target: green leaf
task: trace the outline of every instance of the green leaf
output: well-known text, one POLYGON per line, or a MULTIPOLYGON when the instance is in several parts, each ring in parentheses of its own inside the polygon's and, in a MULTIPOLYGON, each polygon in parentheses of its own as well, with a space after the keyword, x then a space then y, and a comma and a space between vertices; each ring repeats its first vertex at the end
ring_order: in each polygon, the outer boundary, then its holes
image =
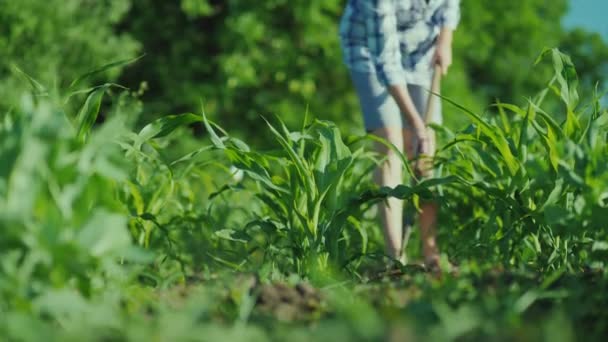
POLYGON ((578 82, 575 69, 570 57, 562 53, 557 49, 551 49, 552 54, 553 64, 557 79, 560 86, 560 95, 562 99, 567 106, 568 112, 572 112, 578 103, 579 97, 576 88, 578 82))
POLYGON ((90 93, 82 106, 77 119, 78 127, 78 138, 82 140, 86 140, 98 116, 102 100, 105 93, 110 86, 111 85, 108 84, 98 87, 90 93))
POLYGON ((551 115, 547 113, 541 108, 536 104, 532 102, 530 102, 537 114, 537 115, 541 117, 547 125, 551 127, 554 132, 557 136, 557 137, 561 138, 565 137, 565 135, 561 127, 555 120, 552 115, 551 115))
POLYGON ((231 136, 228 140, 229 143, 237 149, 244 152, 250 152, 251 150, 251 148, 243 141, 239 139, 232 137, 231 136))
POLYGON ((268 219, 257 219, 248 223, 244 228, 245 231, 251 230, 255 227, 259 227, 263 232, 267 234, 267 236, 273 238, 279 235, 283 235, 282 229, 274 222, 268 219))
POLYGON ((537 290, 536 289, 533 289, 529 290, 525 293, 514 303, 513 308, 518 314, 522 314, 523 313, 538 299, 539 295, 537 290))
POLYGON ((104 255, 113 254, 124 250, 131 246, 131 241, 130 234, 127 228, 127 219, 121 215, 108 212, 104 210, 97 210, 92 215, 90 219, 79 233, 77 238, 82 249, 89 252, 91 255, 99 257, 104 255))
POLYGON ((193 159, 197 156, 202 153, 210 150, 213 149, 213 146, 205 146, 203 147, 198 149, 185 155, 182 157, 172 162, 171 162, 170 166, 173 166, 180 163, 192 160, 193 159))
POLYGON ((264 156, 254 152, 247 153, 229 148, 225 150, 226 155, 236 168, 242 170, 251 178, 264 184, 267 188, 267 190, 272 190, 283 193, 288 193, 290 191, 278 185, 273 182, 267 169, 267 165, 268 163, 264 156))
POLYGON ((208 198, 209 200, 213 200, 215 197, 219 196, 224 193, 230 191, 238 191, 243 190, 245 189, 243 185, 240 183, 238 183, 234 185, 232 184, 227 184, 215 192, 211 193, 208 198))
MULTIPOLYGON (((291 145, 290 142, 275 129, 266 118, 263 118, 270 130, 289 157, 296 167, 297 174, 302 186, 306 187, 306 191, 312 192, 317 190, 314 186, 314 182, 311 178, 311 173, 305 161, 299 156, 291 145)), ((281 126, 287 137, 290 135, 287 129, 283 123, 279 120, 281 126)))
POLYGON ((513 155, 508 142, 501 130, 494 127, 489 123, 473 112, 452 100, 442 95, 438 95, 444 100, 458 108, 471 118, 475 123, 479 125, 479 129, 487 136, 489 137, 492 142, 493 147, 497 149, 502 157, 509 170, 511 175, 515 175, 520 167, 518 160, 513 155))
POLYGON ((210 122, 207 118, 205 113, 203 109, 202 115, 203 121, 203 122, 206 128, 206 129, 210 136, 210 138, 214 146, 219 149, 225 149, 226 147, 223 142, 216 133, 212 126, 210 122))
POLYGON ((564 224, 569 216, 569 214, 567 210, 560 206, 552 205, 548 205, 544 210, 544 214, 547 224, 551 225, 556 224, 564 224))
POLYGON ((213 234, 219 238, 231 241, 242 243, 248 243, 250 239, 249 235, 244 232, 240 231, 236 231, 231 229, 224 229, 217 231, 213 234))
POLYGON ((607 251, 608 249, 608 242, 604 241, 594 241, 594 242, 592 246, 592 251, 607 251))
POLYGON ((394 153, 398 156, 408 174, 416 180, 416 176, 414 172, 411 167, 410 163, 404 153, 401 152, 401 148, 396 147, 395 145, 391 143, 387 140, 373 134, 367 134, 366 139, 379 143, 390 149, 394 153))
POLYGON ((559 157, 557 145, 557 137, 556 133, 551 125, 550 126, 546 120, 547 126, 546 145, 545 145, 548 149, 550 162, 555 172, 558 170, 559 162, 560 158, 559 157))
POLYGON ((81 294, 74 290, 66 289, 54 289, 45 293, 34 301, 34 306, 38 312, 42 312, 50 314, 54 317, 60 319, 67 317, 74 319, 90 311, 90 305, 81 294))
POLYGON ((184 113, 186 114, 174 115, 170 115, 160 118, 145 126, 138 134, 138 140, 136 143, 137 148, 139 149, 143 143, 151 139, 163 137, 169 134, 179 127, 190 125, 190 124, 204 121, 202 116, 190 113, 184 113))
POLYGON ((13 69, 19 74, 25 78, 30 84, 31 88, 37 93, 39 94, 43 94, 47 92, 46 87, 45 87, 39 82, 35 79, 23 71, 18 67, 15 65, 13 65, 13 69))
POLYGON ((544 210, 547 206, 557 204, 562 194, 564 181, 563 178, 558 178, 553 189, 548 196, 545 202, 540 208, 540 210, 544 210))
POLYGON ((72 92, 81 84, 86 80, 94 76, 104 72, 110 69, 115 68, 122 67, 133 63, 145 56, 143 55, 137 57, 113 62, 104 65, 94 70, 80 76, 75 79, 70 85, 67 92, 72 92))
POLYGON ((285 205, 285 204, 278 200, 265 193, 257 193, 256 196, 258 198, 272 210, 273 214, 279 217, 288 218, 288 210, 285 205))
POLYGON ((315 152, 313 169, 315 172, 315 181, 320 193, 324 193, 333 186, 335 186, 344 173, 352 163, 353 159, 350 151, 342 140, 338 128, 333 125, 326 122, 316 121, 311 128, 311 135, 316 136, 318 140, 315 142, 317 147, 315 152))

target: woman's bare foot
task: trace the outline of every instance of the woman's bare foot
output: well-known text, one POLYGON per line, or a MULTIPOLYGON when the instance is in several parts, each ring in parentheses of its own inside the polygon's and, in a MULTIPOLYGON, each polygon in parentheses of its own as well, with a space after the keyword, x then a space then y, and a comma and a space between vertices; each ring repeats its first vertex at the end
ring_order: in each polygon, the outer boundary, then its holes
POLYGON ((440 254, 438 253, 425 254, 425 261, 424 265, 427 270, 435 274, 439 275, 445 271, 446 272, 452 275, 458 275, 459 270, 457 266, 448 261, 446 263, 442 263, 440 254))
POLYGON ((438 252, 434 252, 433 253, 429 253, 429 254, 425 253, 424 260, 424 264, 427 269, 434 273, 437 273, 441 271, 440 262, 440 256, 438 252))

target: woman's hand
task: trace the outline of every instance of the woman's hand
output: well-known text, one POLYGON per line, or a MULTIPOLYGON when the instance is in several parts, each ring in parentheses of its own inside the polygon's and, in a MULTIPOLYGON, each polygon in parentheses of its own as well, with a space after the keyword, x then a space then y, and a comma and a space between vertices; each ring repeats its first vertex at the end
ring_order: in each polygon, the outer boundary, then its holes
POLYGON ((422 128, 416 128, 414 132, 416 139, 416 149, 417 147, 416 155, 417 159, 414 164, 414 170, 417 175, 425 177, 430 175, 430 171, 432 170, 432 153, 433 155, 431 137, 428 133, 427 129, 423 124, 422 128))
POLYGON ((390 85, 389 90, 405 117, 405 119, 412 128, 416 142, 417 150, 415 151, 418 159, 415 163, 415 170, 418 175, 426 176, 430 173, 432 165, 432 156, 434 152, 434 144, 429 133, 429 129, 427 128, 423 118, 417 110, 406 87, 399 85, 390 85))
POLYGON ((428 155, 432 152, 430 150, 429 137, 427 133, 427 129, 422 121, 420 124, 414 126, 414 133, 417 145, 417 149, 416 153, 420 155, 428 155))
POLYGON ((434 57, 433 61, 433 65, 438 64, 441 68, 443 75, 446 75, 448 70, 452 63, 452 40, 453 32, 449 29, 445 28, 441 30, 438 38, 434 57))
POLYGON ((417 159, 415 160, 414 164, 414 168, 415 174, 419 176, 426 177, 431 174, 432 166, 432 161, 433 149, 430 135, 428 129, 425 125, 423 121, 419 123, 414 125, 414 133, 416 141, 415 140, 417 150, 415 155, 417 159))

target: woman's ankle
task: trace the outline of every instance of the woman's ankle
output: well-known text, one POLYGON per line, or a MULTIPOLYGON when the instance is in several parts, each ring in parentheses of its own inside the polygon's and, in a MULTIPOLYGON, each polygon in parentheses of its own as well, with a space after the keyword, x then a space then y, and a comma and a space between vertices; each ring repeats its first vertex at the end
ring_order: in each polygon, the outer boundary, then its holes
POLYGON ((435 243, 431 243, 433 244, 424 244, 423 249, 423 253, 425 261, 431 261, 429 260, 438 261, 440 258, 440 253, 435 243))

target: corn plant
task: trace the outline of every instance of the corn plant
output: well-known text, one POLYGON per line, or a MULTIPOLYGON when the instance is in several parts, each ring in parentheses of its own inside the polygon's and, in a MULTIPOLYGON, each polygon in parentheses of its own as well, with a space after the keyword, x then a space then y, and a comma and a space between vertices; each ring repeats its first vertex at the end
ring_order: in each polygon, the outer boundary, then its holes
POLYGON ((497 116, 485 118, 461 108, 474 122, 469 128, 457 134, 450 133, 452 139, 438 154, 445 172, 460 179, 451 189, 458 189, 457 200, 445 202, 451 212, 467 215, 457 219, 461 223, 456 232, 467 237, 460 242, 467 241, 458 250, 483 251, 486 256, 495 255, 506 264, 533 263, 542 268, 574 267, 584 246, 589 247, 596 238, 605 237, 606 227, 603 218, 608 217, 606 174, 604 166, 607 160, 606 127, 608 116, 601 108, 598 95, 591 105, 585 108, 578 106, 575 70, 569 58, 556 50, 547 50, 542 56, 550 56, 554 65, 555 75, 546 89, 521 108, 514 105, 501 103, 496 104, 497 116), (554 94, 562 101, 565 113, 563 122, 556 121, 557 113, 547 113, 542 109, 543 103, 549 94, 554 94))
MULTIPOLYGON (((254 232, 262 231, 267 239, 263 248, 265 261, 279 264, 279 269, 294 269, 305 274, 315 269, 327 270, 334 266, 347 264, 357 256, 368 254, 370 226, 361 222, 370 222, 365 215, 373 205, 391 196, 413 201, 420 196, 429 197, 429 189, 452 182, 451 178, 432 179, 424 181, 413 187, 401 185, 393 189, 387 188, 378 189, 371 181, 371 174, 384 159, 368 149, 369 145, 357 143, 361 141, 371 141, 385 144, 394 149, 389 143, 373 136, 351 139, 348 144, 344 142, 336 125, 326 121, 316 120, 300 131, 290 132, 280 120, 277 128, 267 122, 270 131, 280 146, 278 150, 264 153, 253 150, 242 141, 231 137, 214 123, 204 121, 215 148, 223 151, 230 162, 259 185, 254 195, 265 204, 266 210, 246 225, 244 230, 239 231, 245 242, 253 240, 254 232), (216 134, 217 129, 222 132, 223 138, 216 134)), ((371 229, 377 233, 381 231, 377 222, 371 217, 371 229)), ((404 165, 409 168, 406 158, 401 154, 404 165)))
POLYGON ((338 214, 347 204, 350 193, 343 191, 345 174, 352 169, 354 160, 363 150, 352 152, 342 140, 339 132, 334 125, 327 122, 317 121, 301 132, 289 132, 281 122, 280 131, 270 124, 267 125, 281 147, 278 153, 261 153, 253 151, 243 142, 234 138, 221 139, 215 132, 211 123, 205 122, 215 148, 222 149, 233 164, 262 186, 255 196, 269 208, 263 217, 258 218, 247 225, 249 229, 256 227, 268 232, 274 240, 272 248, 286 248, 291 251, 291 263, 301 271, 316 259, 322 268, 326 268, 330 257, 337 257, 339 253, 338 247, 347 216, 338 214))

